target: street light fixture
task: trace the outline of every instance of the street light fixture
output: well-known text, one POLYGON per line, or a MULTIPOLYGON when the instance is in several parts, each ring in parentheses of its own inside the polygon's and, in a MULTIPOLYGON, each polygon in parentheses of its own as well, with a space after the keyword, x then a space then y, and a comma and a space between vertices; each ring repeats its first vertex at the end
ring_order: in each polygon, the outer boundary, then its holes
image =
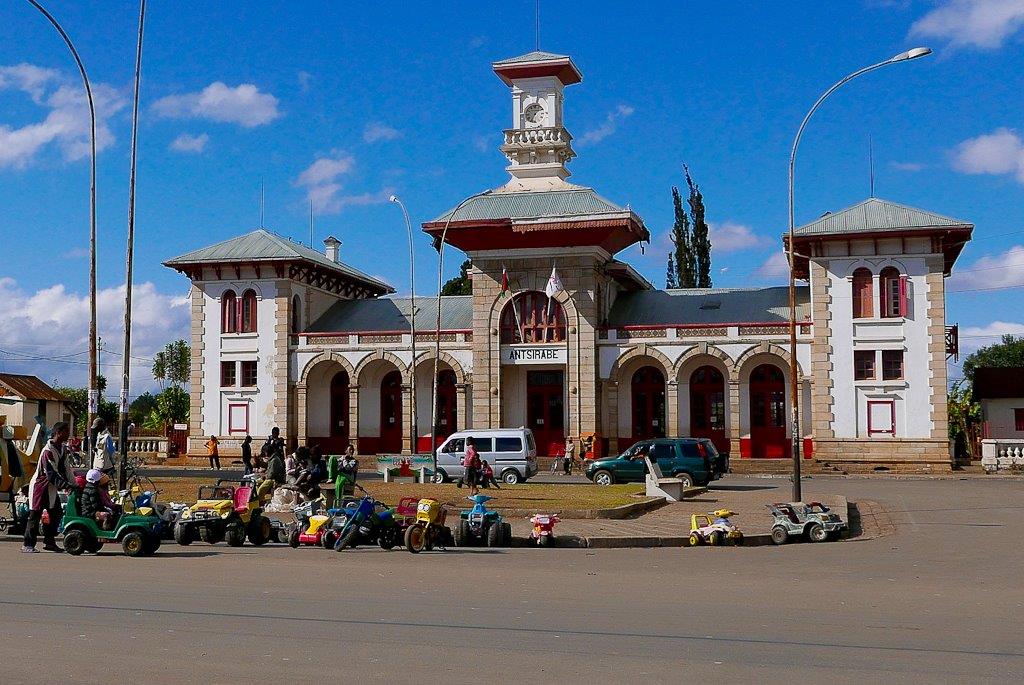
MULTIPOLYGON (((94 100, 90 82, 83 63, 71 39, 56 19, 36 0, 26 0, 47 19, 58 32, 73 56, 83 81, 89 109, 90 119, 91 166, 90 171, 90 314, 89 341, 89 389, 87 413, 86 436, 91 431, 94 414, 98 411, 99 393, 97 381, 98 371, 96 268, 97 217, 96 212, 96 179, 97 157, 96 130, 97 126, 94 100)), ((89 461, 91 465, 94 446, 91 437, 87 440, 89 461)))
POLYGON ((410 317, 411 351, 412 358, 411 367, 410 391, 411 395, 411 421, 412 425, 410 454, 416 454, 418 439, 418 419, 416 385, 416 326, 415 322, 416 310, 415 269, 413 235, 411 223, 405 206, 397 196, 391 194, 389 201, 396 204, 401 208, 408 233, 410 280, 410 317))
POLYGON ((794 172, 797 149, 804 130, 811 117, 828 97, 846 83, 864 74, 888 65, 907 61, 929 55, 933 51, 926 47, 918 47, 898 54, 888 59, 855 71, 834 84, 820 96, 805 116, 798 129, 792 145, 788 170, 788 228, 787 253, 789 264, 789 300, 790 374, 791 425, 791 452, 793 463, 793 501, 802 501, 800 449, 799 394, 797 378, 797 368, 795 270, 794 233, 795 228, 794 213, 794 172))

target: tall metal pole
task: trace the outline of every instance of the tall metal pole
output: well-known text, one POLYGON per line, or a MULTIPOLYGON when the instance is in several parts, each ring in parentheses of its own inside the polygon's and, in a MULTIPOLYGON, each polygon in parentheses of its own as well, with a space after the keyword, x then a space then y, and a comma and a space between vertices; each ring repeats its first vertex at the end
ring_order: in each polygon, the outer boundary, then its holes
POLYGON ((796 154, 804 130, 810 119, 825 100, 840 87, 857 77, 882 67, 931 54, 930 48, 915 48, 883 61, 860 69, 848 75, 833 85, 820 96, 805 116, 798 129, 792 145, 788 169, 788 234, 786 244, 787 256, 789 264, 789 285, 788 289, 789 313, 791 432, 791 452, 793 463, 793 501, 802 501, 800 448, 799 393, 797 354, 797 331, 796 308, 795 270, 794 233, 795 229, 794 208, 794 174, 796 154))
POLYGON ((126 485, 129 431, 129 420, 128 415, 130 378, 133 269, 133 258, 135 223, 135 205, 138 117, 140 95, 141 67, 146 0, 141 0, 139 17, 134 87, 130 166, 128 218, 126 257, 126 280, 125 293, 123 369, 120 399, 119 443, 120 453, 120 462, 118 472, 118 489, 124 489, 126 485))
POLYGON ((410 386, 411 398, 411 439, 410 454, 416 454, 418 439, 418 415, 416 385, 416 326, 415 321, 416 311, 415 268, 413 235, 412 228, 408 213, 404 204, 397 196, 391 195, 389 200, 399 206, 402 210, 407 230, 409 246, 410 284, 411 295, 410 312, 411 352, 412 357, 410 386))
POLYGON ((437 401, 441 332, 442 308, 443 266, 443 257, 447 231, 461 208, 471 201, 493 192, 489 189, 470 196, 461 201, 449 215, 441 235, 438 250, 439 255, 438 266, 436 321, 435 338, 435 349, 432 384, 431 427, 431 437, 432 445, 431 452, 433 460, 433 472, 437 474, 436 436, 438 431, 437 414, 437 401))
MULTIPOLYGON (((97 155, 95 106, 90 82, 83 63, 74 45, 68 35, 54 17, 36 0, 26 0, 47 19, 58 32, 73 56, 82 78, 89 108, 90 118, 91 165, 90 172, 90 314, 89 341, 89 388, 86 433, 88 437, 94 416, 98 410, 99 396, 97 381, 97 314, 96 291, 96 253, 97 231, 96 196, 96 165, 97 155)), ((93 441, 90 437, 88 441, 88 455, 90 465, 92 460, 93 441)))

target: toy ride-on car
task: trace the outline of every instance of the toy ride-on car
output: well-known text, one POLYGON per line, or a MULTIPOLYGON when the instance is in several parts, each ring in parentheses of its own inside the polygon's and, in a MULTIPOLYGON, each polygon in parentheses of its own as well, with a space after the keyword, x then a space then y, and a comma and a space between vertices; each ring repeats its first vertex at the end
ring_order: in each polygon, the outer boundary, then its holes
POLYGON ((511 545, 512 530, 510 524, 504 521, 498 512, 486 509, 485 502, 494 498, 486 495, 473 495, 466 498, 474 502, 474 506, 468 511, 460 512, 460 518, 454 533, 454 541, 456 546, 464 546, 485 545, 489 547, 507 547, 511 545))
POLYGON ((273 529, 269 519, 263 515, 262 498, 251 484, 233 486, 220 479, 215 486, 200 486, 196 503, 182 513, 175 526, 174 539, 179 545, 188 545, 197 539, 212 544, 226 540, 229 546, 242 546, 247 538, 253 545, 262 545, 269 541, 273 529))
POLYGON ((309 501, 293 507, 292 512, 295 517, 295 521, 288 534, 287 542, 293 549, 305 545, 319 546, 323 544, 324 531, 332 516, 323 511, 324 503, 323 499, 309 501))
POLYGON ((404 541, 407 550, 413 553, 418 553, 424 550, 430 551, 436 547, 445 547, 452 544, 454 540, 451 529, 445 525, 446 515, 446 510, 440 502, 434 499, 426 498, 419 500, 417 504, 415 522, 405 530, 404 541))
POLYGON ((111 530, 103 530, 95 519, 79 515, 79 490, 73 490, 68 497, 62 521, 64 548, 67 553, 78 556, 86 552, 98 552, 105 542, 119 542, 128 557, 150 556, 160 547, 162 522, 156 515, 145 516, 134 513, 122 514, 114 523, 111 530))
POLYGON ((697 546, 703 544, 714 546, 723 542, 734 545, 741 545, 743 541, 743 534, 736 525, 730 521, 730 517, 735 516, 735 512, 727 509, 721 509, 705 514, 691 514, 691 529, 688 541, 690 546, 697 546))
POLYGON ((830 539, 838 539, 849 527, 841 517, 819 502, 804 503, 799 501, 791 503, 778 503, 767 505, 774 519, 771 532, 772 542, 777 545, 784 544, 793 537, 805 537, 812 542, 823 542, 830 539))

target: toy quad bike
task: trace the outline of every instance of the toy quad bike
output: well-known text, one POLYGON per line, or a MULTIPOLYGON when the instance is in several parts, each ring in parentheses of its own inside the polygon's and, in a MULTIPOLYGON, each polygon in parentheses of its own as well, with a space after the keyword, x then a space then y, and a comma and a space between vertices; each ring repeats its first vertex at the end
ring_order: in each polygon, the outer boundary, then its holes
POLYGON ((263 501, 268 495, 257 495, 253 486, 249 484, 237 486, 224 484, 231 481, 219 480, 215 486, 200 486, 197 501, 192 507, 183 511, 174 528, 174 539, 180 545, 188 545, 197 539, 212 544, 226 540, 229 546, 237 547, 243 545, 247 536, 251 544, 259 546, 268 542, 273 530, 269 519, 263 515, 263 501))
POLYGON ((730 521, 730 517, 735 516, 735 512, 725 509, 720 509, 708 514, 692 514, 691 519, 691 530, 688 541, 690 546, 696 546, 703 544, 714 546, 724 542, 734 545, 742 545, 744 536, 737 526, 730 521))
POLYGON ((774 520, 772 525, 771 536, 774 544, 780 545, 795 537, 805 537, 812 542, 822 542, 840 537, 844 531, 848 530, 848 524, 841 517, 819 502, 806 503, 800 502, 792 503, 778 503, 767 505, 774 520))
POLYGON ((446 510, 441 503, 434 499, 424 498, 418 501, 414 523, 406 529, 404 540, 406 549, 413 553, 418 553, 424 550, 430 551, 436 547, 445 547, 453 543, 454 539, 451 529, 445 525, 446 515, 446 510))
POLYGON ((125 554, 130 557, 148 556, 154 554, 161 545, 161 520, 155 515, 140 515, 136 513, 122 513, 110 531, 100 527, 95 519, 79 515, 78 506, 80 492, 76 489, 69 494, 62 521, 64 548, 67 553, 77 556, 87 552, 97 553, 105 542, 119 542, 125 554))
POLYGON ((398 528, 394 519, 394 511, 376 499, 357 483, 355 486, 365 494, 362 498, 345 509, 346 520, 344 525, 338 533, 337 540, 334 547, 335 551, 340 552, 349 547, 353 548, 360 544, 378 544, 382 549, 389 550, 399 544, 398 528))
POLYGON ((475 503, 471 510, 460 512, 460 519, 455 530, 454 539, 456 546, 464 546, 485 545, 489 547, 508 547, 511 543, 511 525, 503 520, 498 512, 488 510, 484 504, 493 497, 477 494, 467 498, 475 503))

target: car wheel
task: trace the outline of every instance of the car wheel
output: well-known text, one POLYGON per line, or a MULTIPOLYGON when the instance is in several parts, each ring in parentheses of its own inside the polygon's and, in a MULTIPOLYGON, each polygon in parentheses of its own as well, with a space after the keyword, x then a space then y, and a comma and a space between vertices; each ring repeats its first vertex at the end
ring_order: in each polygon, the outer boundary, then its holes
POLYGON ((336 534, 333 531, 329 530, 324 532, 321 538, 321 545, 326 549, 333 549, 337 540, 336 534))
POLYGON ((260 515, 251 520, 246 533, 251 544, 258 546, 265 544, 270 540, 272 532, 272 527, 269 519, 264 516, 260 515))
POLYGON ((456 547, 464 547, 469 545, 470 541, 470 529, 468 521, 464 520, 460 520, 458 523, 454 532, 454 542, 456 547))
MULTIPOLYGON (((504 547, 512 547, 512 529, 511 524, 507 522, 503 522, 501 525, 503 534, 502 533, 503 543, 504 547)), ((553 536, 548 536, 552 540, 553 542, 553 536)))
POLYGON ((176 543, 182 546, 190 545, 194 540, 194 532, 190 526, 179 523, 174 526, 174 539, 176 543))
POLYGON ((614 484, 615 480, 613 475, 610 471, 604 470, 598 470, 593 477, 593 481, 596 485, 607 486, 614 484))
POLYGON ((493 524, 488 527, 485 538, 488 547, 497 547, 501 546, 502 533, 500 524, 493 524))
POLYGON ((508 469, 502 473, 502 481, 506 484, 510 485, 514 485, 520 483, 522 479, 520 475, 516 470, 512 469, 508 469))
POLYGON ((827 541, 828 535, 822 525, 818 523, 814 523, 808 528, 807 535, 809 540, 816 543, 827 541))
POLYGON ((347 547, 355 547, 355 541, 358 534, 358 529, 354 526, 340 540, 335 548, 336 552, 342 552, 347 547))
POLYGON ((378 543, 381 549, 389 551, 399 544, 399 530, 396 528, 392 528, 381 533, 378 539, 378 543))
POLYGON ((423 526, 419 524, 414 524, 406 530, 404 541, 406 549, 410 552, 414 553, 418 553, 424 549, 426 545, 426 532, 423 526))
POLYGON ((688 541, 689 545, 693 547, 701 545, 701 539, 699 535, 695 532, 694 532, 689 535, 688 541))
POLYGON ((776 545, 781 545, 786 543, 789 537, 786 528, 782 526, 776 526, 772 528, 771 534, 772 542, 776 545))
POLYGON ((675 476, 681 480, 681 484, 683 488, 689 488, 693 487, 695 482, 693 477, 690 473, 681 472, 675 476))
POLYGON ((707 541, 710 546, 716 546, 719 544, 721 537, 720 533, 717 531, 713 531, 708 534, 708 538, 707 541))
POLYGON ((448 481, 448 477, 446 473, 441 469, 437 469, 434 473, 432 477, 432 482, 436 484, 442 484, 448 481))
POLYGON ((299 537, 300 533, 298 529, 294 529, 296 530, 291 531, 288 538, 288 543, 293 549, 297 549, 300 545, 299 537))
POLYGON ((65 533, 63 540, 64 544, 64 550, 71 555, 76 556, 83 554, 88 546, 88 541, 84 532, 78 529, 73 530, 65 533))
POLYGON ((122 540, 122 545, 125 555, 131 557, 139 557, 145 555, 146 544, 142 533, 137 531, 133 531, 126 534, 122 540))
POLYGON ((240 522, 229 525, 229 526, 226 532, 226 540, 228 545, 232 547, 240 547, 244 545, 246 534, 245 529, 240 522))
POLYGON ((552 539, 550 535, 542 535, 538 538, 537 543, 539 547, 549 547, 552 543, 552 539))
POLYGON ((744 541, 743 534, 739 532, 737 532, 729 537, 730 542, 735 546, 742 546, 744 541))

